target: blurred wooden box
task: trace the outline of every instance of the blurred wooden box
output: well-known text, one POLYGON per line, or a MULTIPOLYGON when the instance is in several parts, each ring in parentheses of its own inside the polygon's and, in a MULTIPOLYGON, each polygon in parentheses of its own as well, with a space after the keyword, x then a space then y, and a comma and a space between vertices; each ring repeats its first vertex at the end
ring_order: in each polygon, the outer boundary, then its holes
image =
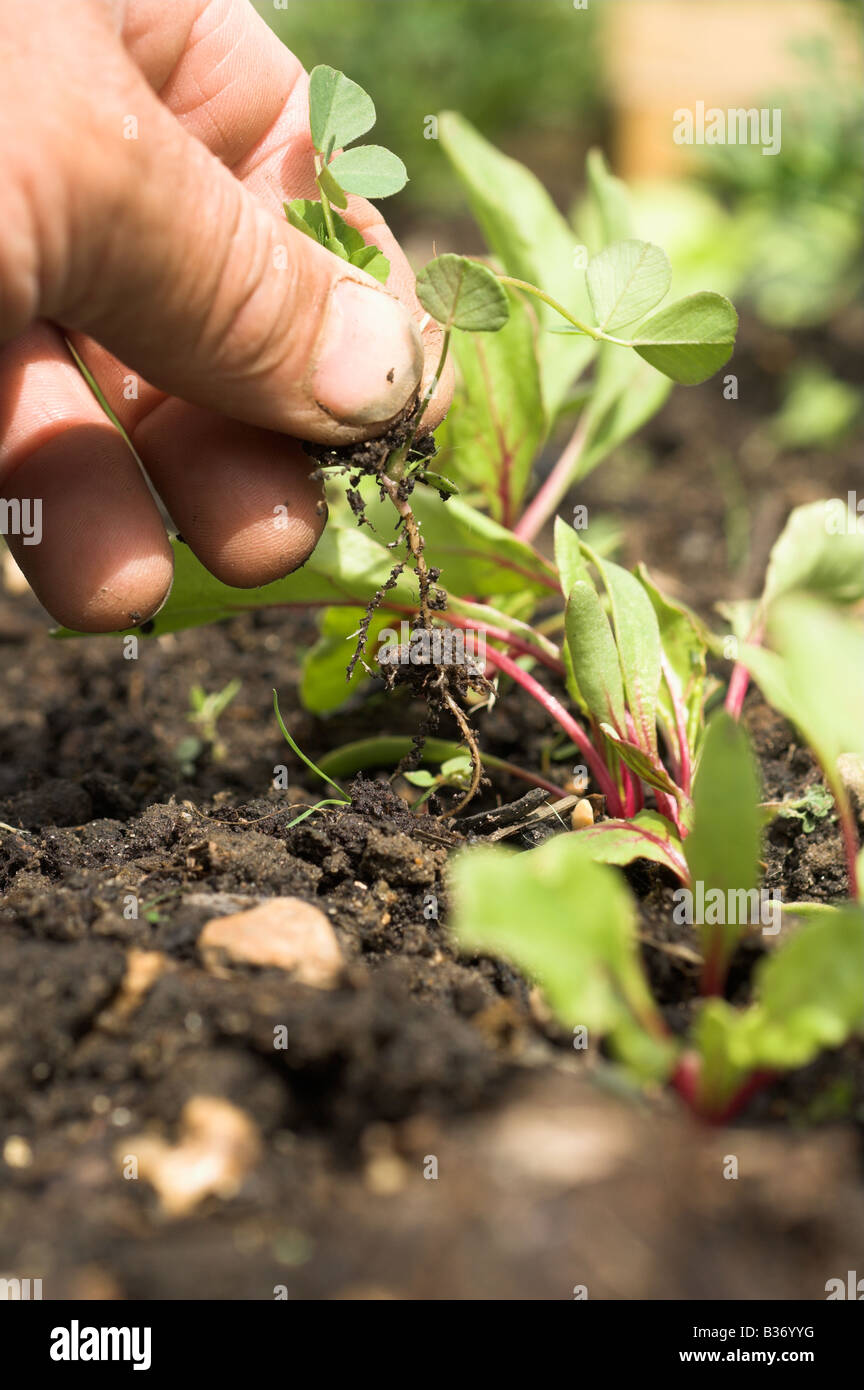
POLYGON ((806 79, 806 68, 790 47, 792 41, 830 40, 838 67, 861 80, 861 42, 854 11, 834 0, 603 0, 598 8, 603 28, 602 39, 615 112, 614 158, 616 171, 625 177, 667 176, 686 173, 694 148, 673 142, 674 112, 680 108, 694 109, 700 100, 707 108, 761 107, 781 90, 794 88, 806 79))

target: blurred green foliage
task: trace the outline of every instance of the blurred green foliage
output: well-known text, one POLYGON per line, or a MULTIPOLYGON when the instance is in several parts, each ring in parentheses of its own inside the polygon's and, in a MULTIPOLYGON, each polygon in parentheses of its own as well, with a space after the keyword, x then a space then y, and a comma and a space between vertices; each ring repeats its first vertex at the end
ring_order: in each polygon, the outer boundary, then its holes
MULTIPOLYGON (((716 146, 705 149, 702 173, 709 184, 733 211, 735 240, 742 249, 743 294, 750 298, 760 318, 787 329, 821 323, 861 291, 861 254, 864 237, 861 209, 864 198, 864 91, 839 61, 831 41, 815 38, 789 45, 800 62, 800 83, 781 92, 766 92, 762 104, 782 110, 782 146, 777 156, 765 157, 757 147, 716 146)), ((860 17, 863 8, 857 0, 849 7, 860 17)))
POLYGON ((323 62, 343 71, 373 94, 378 114, 375 139, 398 153, 408 166, 411 181, 399 202, 418 208, 434 206, 438 215, 460 209, 462 197, 435 140, 426 137, 426 118, 448 108, 463 113, 497 144, 519 141, 518 153, 531 160, 526 140, 562 131, 571 139, 578 131, 581 149, 574 154, 573 170, 580 169, 584 146, 590 143, 600 103, 600 62, 597 50, 597 22, 591 10, 575 12, 571 0, 394 0, 286 0, 286 8, 275 8, 272 0, 254 0, 259 12, 308 69, 323 62))

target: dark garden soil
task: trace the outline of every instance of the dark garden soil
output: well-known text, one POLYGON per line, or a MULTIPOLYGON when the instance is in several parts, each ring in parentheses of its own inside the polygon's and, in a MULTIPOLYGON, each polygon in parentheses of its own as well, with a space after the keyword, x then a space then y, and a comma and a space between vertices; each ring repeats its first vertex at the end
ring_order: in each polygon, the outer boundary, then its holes
MULTIPOLYGON (((405 691, 375 695, 326 722, 295 706, 301 648, 316 635, 312 618, 273 612, 142 644, 138 661, 124 661, 118 639, 52 643, 34 601, 1 596, 0 609, 0 843, 0 1276, 42 1278, 44 1297, 271 1299, 277 1289, 302 1298, 569 1298, 579 1284, 594 1298, 823 1298, 826 1280, 860 1268, 864 1252, 864 1048, 852 1044, 764 1090, 729 1129, 697 1127, 668 1095, 637 1099, 613 1083, 603 1061, 574 1052, 523 980, 499 962, 456 960, 447 941, 444 873, 455 822, 408 819, 403 802, 380 783, 358 784, 353 810, 321 812, 291 829, 289 804, 319 796, 296 763, 297 789, 270 791, 275 764, 295 766, 270 713, 270 688, 277 686, 286 722, 310 756, 371 732, 414 732, 419 716, 405 691), (314 901, 332 920, 346 963, 336 988, 311 988, 276 968, 208 964, 196 944, 204 923, 276 895, 314 901), (221 1098, 248 1120, 234 1195, 211 1196, 173 1216, 147 1179, 126 1180, 122 1169, 143 1136, 183 1143, 183 1106, 201 1096, 221 1098), (177 757, 192 683, 216 691, 235 675, 243 688, 220 722, 226 757, 183 768, 177 757), (138 952, 160 953, 152 977, 137 989, 129 972, 138 952), (738 1157, 738 1181, 723 1180, 729 1154, 738 1157), (138 919, 123 915, 128 894, 141 903, 138 919)), ((623 459, 590 482, 581 498, 622 522, 629 560, 644 558, 663 582, 707 613, 719 597, 755 592, 768 549, 792 504, 863 485, 854 451, 782 458, 782 476, 763 474, 758 448, 740 449, 772 391, 772 376, 754 367, 758 402, 723 403, 718 392, 677 393, 650 432, 659 460, 650 476, 623 459), (730 485, 717 461, 720 438, 739 459, 735 481, 752 523, 738 550, 730 546, 730 485)), ((644 961, 671 1027, 684 1028, 696 993, 697 965, 690 929, 671 925, 672 879, 642 863, 628 875, 641 903, 644 961)), ((776 820, 768 836, 766 885, 789 899, 836 900, 846 889, 839 833, 829 818, 807 833, 799 821, 776 820)), ((745 710, 771 800, 801 794, 819 774, 791 730, 751 692, 745 710)), ((487 750, 537 769, 553 737, 543 713, 516 691, 478 722, 487 750)), ((752 968, 770 940, 760 937, 738 951, 729 997, 746 1000, 752 968)), ((499 779, 484 804, 521 796, 525 785, 499 779)))

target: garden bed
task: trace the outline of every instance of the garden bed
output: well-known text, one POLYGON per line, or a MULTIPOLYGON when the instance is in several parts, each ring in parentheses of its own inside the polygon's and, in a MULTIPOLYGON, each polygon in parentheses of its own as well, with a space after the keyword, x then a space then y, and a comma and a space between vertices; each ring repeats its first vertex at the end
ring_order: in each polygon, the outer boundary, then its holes
MULTIPOLYGON (((0 754, 0 891, 0 1173, 0 1270, 43 1279, 45 1298, 259 1298, 288 1297, 567 1298, 582 1284, 593 1298, 822 1298, 826 1281, 856 1267, 864 1239, 860 1144, 864 1109, 864 1048, 855 1041, 761 1090, 730 1129, 695 1125, 670 1094, 624 1092, 598 1057, 578 1051, 510 965, 456 957, 447 935, 444 873, 459 821, 408 820, 403 803, 379 783, 362 783, 350 810, 326 810, 292 828, 289 803, 314 800, 298 762, 295 789, 269 791, 276 764, 293 762, 268 711, 274 685, 293 736, 313 758, 380 725, 386 701, 388 732, 414 732, 419 712, 406 695, 374 694, 325 722, 296 705, 299 654, 316 634, 307 615, 270 611, 142 644, 138 661, 122 660, 120 638, 52 644, 35 602, 0 598, 0 754), (252 1148, 231 1195, 211 1195, 174 1217, 149 1182, 124 1179, 123 1160, 142 1134, 182 1140, 184 1106, 195 1097, 221 1097, 251 1122, 252 1148), (335 988, 312 988, 271 967, 213 966, 195 944, 206 921, 282 895, 317 903, 332 921, 345 963, 335 988), (190 684, 218 690, 229 672, 243 683, 221 726, 227 755, 184 772, 177 760, 190 684), (160 953, 152 979, 135 992, 128 972, 136 952, 160 953), (738 1158, 738 1181, 723 1180, 730 1154, 738 1158), (130 893, 141 905, 137 919, 123 914, 130 893)), ((700 431, 748 430, 748 409, 698 394, 698 404, 676 395, 652 427, 660 459, 637 502, 623 461, 583 490, 593 506, 640 513, 626 544, 706 609, 729 591, 721 481, 691 444, 700 431)), ((671 925, 672 875, 641 860, 626 872, 640 903, 643 961, 667 1024, 681 1032, 698 989, 692 929, 671 925)), ((807 833, 797 821, 775 820, 766 841, 766 885, 791 900, 834 901, 847 891, 837 824, 826 818, 807 833)), ((791 505, 856 485, 853 451, 789 459, 780 488, 744 467, 741 483, 758 518, 753 544, 766 548, 791 505)), ((790 727, 751 690, 744 712, 770 800, 801 794, 820 774, 790 727)), ((535 767, 549 731, 540 708, 516 690, 477 722, 484 750, 535 767)), ((738 948, 726 995, 744 1003, 753 966, 771 938, 738 948)), ((522 795, 525 785, 503 778, 484 794, 487 807, 522 795)))

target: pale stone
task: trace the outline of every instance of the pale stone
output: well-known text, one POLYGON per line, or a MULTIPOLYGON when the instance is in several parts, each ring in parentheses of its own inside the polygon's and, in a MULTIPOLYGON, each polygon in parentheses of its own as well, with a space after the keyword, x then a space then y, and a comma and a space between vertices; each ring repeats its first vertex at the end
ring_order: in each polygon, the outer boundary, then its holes
POLYGON ((344 961, 331 923, 321 910, 298 897, 268 899, 252 909, 225 917, 211 919, 203 928, 198 944, 208 964, 217 966, 225 958, 237 963, 276 967, 291 972, 298 982, 318 988, 333 988, 343 968, 344 961))
POLYGON ((163 974, 177 969, 177 965, 164 952, 134 948, 127 953, 127 968, 118 993, 98 1017, 99 1026, 110 1030, 122 1026, 140 1006, 155 983, 163 974))
POLYGON ((217 1097, 199 1096, 187 1102, 181 1114, 179 1141, 174 1145, 154 1135, 141 1135, 118 1146, 115 1156, 125 1167, 133 1157, 137 1162, 137 1176, 149 1182, 158 1194, 165 1215, 174 1218, 186 1217, 206 1197, 212 1195, 224 1199, 234 1196, 249 1172, 259 1160, 261 1147, 258 1129, 249 1115, 226 1100, 217 1097))
POLYGON ((593 808, 590 801, 586 799, 581 799, 575 806, 571 814, 571 827, 575 831, 585 828, 594 824, 594 815, 593 808))

